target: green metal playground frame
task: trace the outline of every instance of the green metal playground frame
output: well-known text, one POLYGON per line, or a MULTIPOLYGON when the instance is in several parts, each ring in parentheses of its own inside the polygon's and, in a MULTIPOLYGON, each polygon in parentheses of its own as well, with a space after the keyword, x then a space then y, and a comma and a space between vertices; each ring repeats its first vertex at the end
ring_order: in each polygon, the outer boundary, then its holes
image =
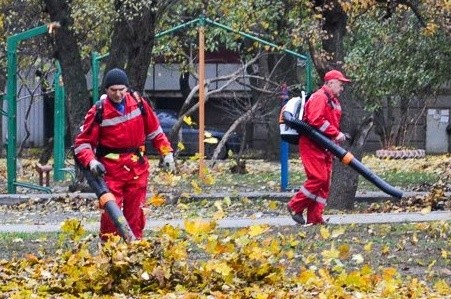
MULTIPOLYGON (((27 31, 11 36, 7 38, 7 89, 6 98, 8 105, 7 117, 8 121, 7 165, 7 189, 8 193, 16 193, 16 187, 19 186, 35 189, 50 193, 51 189, 47 187, 41 186, 26 182, 21 182, 17 181, 17 105, 17 76, 16 72, 17 66, 17 48, 21 41, 40 35, 48 33, 53 24, 48 25, 43 25, 27 31)), ((62 79, 60 63, 56 61, 57 72, 55 73, 54 84, 55 95, 54 126, 54 176, 55 180, 60 180, 64 177, 61 170, 64 166, 64 138, 65 118, 64 89, 62 79)))

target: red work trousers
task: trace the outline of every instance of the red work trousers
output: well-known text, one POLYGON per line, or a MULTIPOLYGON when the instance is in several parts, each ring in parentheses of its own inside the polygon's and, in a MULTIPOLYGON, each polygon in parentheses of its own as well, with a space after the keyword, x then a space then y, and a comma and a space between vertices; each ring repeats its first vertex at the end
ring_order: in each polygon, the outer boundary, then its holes
MULTIPOLYGON (((137 239, 141 239, 143 235, 143 231, 145 226, 146 220, 143 209, 146 199, 148 171, 135 176, 132 171, 128 175, 120 177, 116 176, 108 176, 108 171, 105 177, 105 181, 110 191, 116 197, 116 202, 121 209, 132 231, 137 239)), ((101 215, 100 224, 100 235, 102 240, 106 240, 108 234, 118 234, 115 225, 110 219, 107 213, 104 210, 101 215)))
POLYGON ((328 198, 330 189, 333 157, 331 153, 321 148, 305 136, 301 136, 299 144, 299 151, 306 175, 306 180, 301 188, 291 199, 288 204, 292 211, 296 213, 301 213, 307 208, 307 223, 320 224, 324 222, 322 215, 328 198))

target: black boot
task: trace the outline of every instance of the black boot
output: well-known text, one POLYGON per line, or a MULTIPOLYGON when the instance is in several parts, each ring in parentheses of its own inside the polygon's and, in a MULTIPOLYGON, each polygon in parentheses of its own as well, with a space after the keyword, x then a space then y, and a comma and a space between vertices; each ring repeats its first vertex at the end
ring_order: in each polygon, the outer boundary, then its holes
POLYGON ((302 214, 303 213, 296 213, 293 211, 292 210, 288 204, 287 206, 288 212, 289 212, 292 218, 295 222, 299 224, 304 225, 306 222, 302 214))

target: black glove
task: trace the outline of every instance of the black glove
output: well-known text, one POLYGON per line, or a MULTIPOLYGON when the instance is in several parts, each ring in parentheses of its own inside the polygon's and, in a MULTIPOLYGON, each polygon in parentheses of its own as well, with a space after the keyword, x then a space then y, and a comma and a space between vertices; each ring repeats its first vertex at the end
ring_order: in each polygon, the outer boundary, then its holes
POLYGON ((89 162, 89 166, 91 173, 95 176, 102 176, 105 174, 106 170, 103 164, 98 161, 95 159, 94 159, 89 162))

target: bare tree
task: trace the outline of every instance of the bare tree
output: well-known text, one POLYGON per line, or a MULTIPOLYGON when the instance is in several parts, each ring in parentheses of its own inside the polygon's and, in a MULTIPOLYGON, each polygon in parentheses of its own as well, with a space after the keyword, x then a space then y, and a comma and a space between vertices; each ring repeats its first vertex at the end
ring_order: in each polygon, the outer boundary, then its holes
MULTIPOLYGON (((253 122, 260 121, 266 122, 270 126, 277 125, 277 134, 278 132, 278 124, 277 120, 278 115, 273 115, 279 113, 279 109, 274 110, 274 98, 278 98, 281 84, 270 79, 276 77, 277 70, 280 69, 279 64, 282 64, 285 57, 283 54, 279 56, 276 56, 276 60, 270 73, 265 76, 245 75, 240 77, 237 82, 253 91, 253 96, 258 95, 254 98, 251 96, 244 100, 238 99, 229 102, 225 102, 222 110, 229 114, 234 121, 227 131, 224 137, 225 141, 221 140, 216 148, 212 158, 213 162, 216 160, 227 139, 225 137, 228 136, 239 126, 246 128, 246 125, 253 122), (260 80, 260 84, 257 86, 251 83, 246 83, 246 79, 260 80)), ((259 53, 254 60, 255 61, 274 55, 259 53)), ((238 166, 240 162, 240 155, 237 155, 236 160, 238 166)), ((278 141, 280 138, 270 138, 267 139, 274 139, 278 141)))
MULTIPOLYGON (((268 120, 272 110, 266 101, 274 98, 279 87, 278 83, 270 80, 271 76, 265 77, 255 75, 247 74, 246 70, 257 61, 263 57, 269 55, 266 53, 259 53, 244 63, 234 72, 220 77, 206 79, 205 85, 206 95, 206 101, 215 94, 223 92, 226 88, 235 83, 266 96, 260 96, 253 102, 250 95, 246 98, 236 98, 223 106, 223 111, 229 114, 234 121, 216 147, 210 162, 214 164, 232 133, 240 126, 258 118, 268 120), (264 83, 263 86, 256 86, 250 83, 251 79, 257 80, 264 83), (218 82, 222 82, 221 87, 211 90, 208 88, 218 82)), ((198 110, 199 102, 194 102, 199 89, 199 83, 190 90, 183 104, 179 114, 178 120, 174 125, 168 138, 174 143, 180 141, 181 136, 180 132, 185 116, 191 115, 198 110)), ((197 79, 197 74, 193 71, 192 76, 197 79)), ((237 163, 239 160, 241 155, 237 155, 237 163)))
POLYGON ((51 21, 60 23, 61 27, 56 30, 54 34, 54 58, 58 59, 61 65, 65 91, 67 97, 66 104, 67 118, 69 121, 67 128, 67 133, 72 141, 79 130, 79 127, 87 110, 88 110, 91 104, 88 92, 87 83, 85 77, 86 70, 83 69, 80 47, 77 42, 77 35, 74 30, 74 21, 71 15, 71 8, 70 1, 66 0, 43 0, 45 5, 44 10, 49 14, 51 21))
POLYGON ((29 100, 25 113, 25 117, 23 121, 23 127, 25 131, 25 136, 20 142, 18 153, 18 157, 22 157, 23 152, 25 145, 28 140, 30 136, 29 123, 29 119, 31 111, 33 106, 36 102, 36 97, 38 96, 37 92, 39 89, 39 85, 31 86, 27 84, 27 80, 30 76, 30 67, 25 74, 25 78, 21 73, 18 73, 18 78, 21 83, 20 84, 19 94, 21 94, 21 89, 25 89, 27 95, 23 97, 18 99, 18 101, 25 100, 27 97, 29 100))

